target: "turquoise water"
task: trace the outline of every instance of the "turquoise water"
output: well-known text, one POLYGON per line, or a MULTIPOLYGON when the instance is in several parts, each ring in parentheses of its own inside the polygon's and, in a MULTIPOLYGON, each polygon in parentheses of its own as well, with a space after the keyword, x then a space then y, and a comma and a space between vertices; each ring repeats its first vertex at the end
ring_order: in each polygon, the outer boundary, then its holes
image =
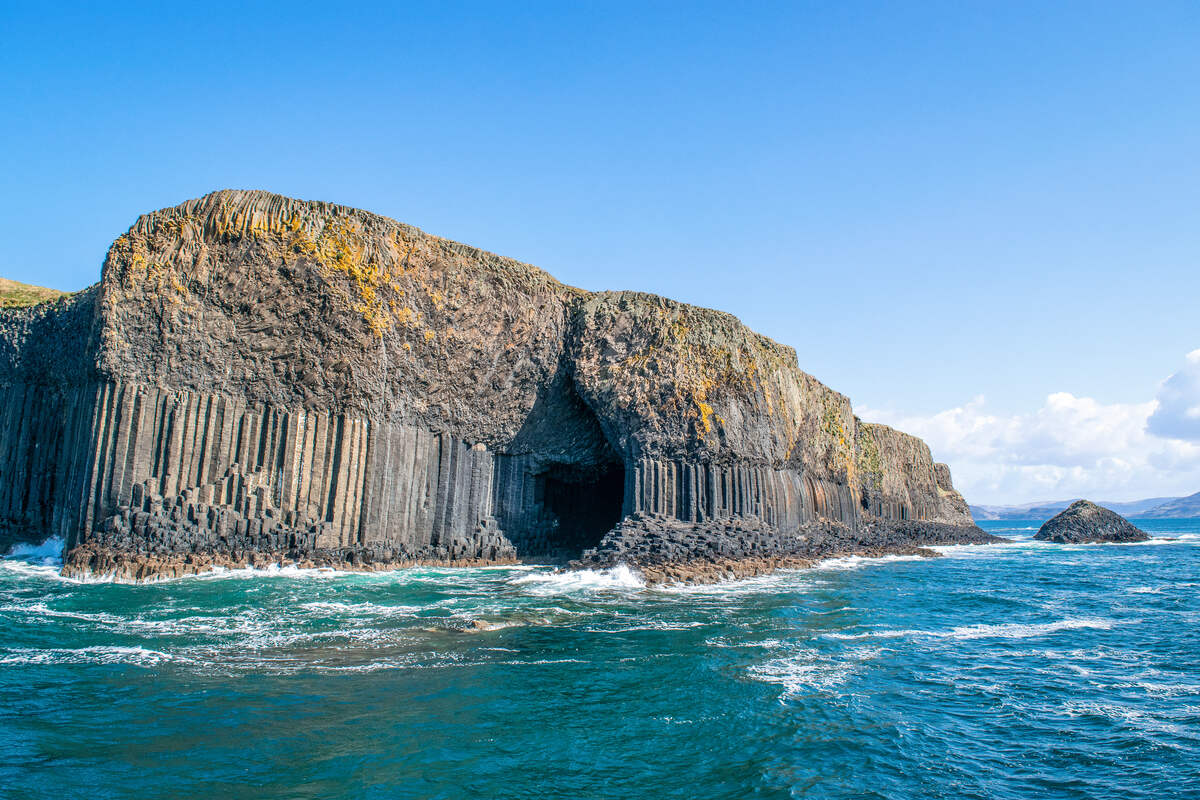
POLYGON ((52 547, 0 563, 0 795, 16 798, 470 798, 851 798, 1151 798, 1200 796, 1200 522, 1165 520, 1138 522, 1160 539, 1141 545, 1060 546, 1028 542, 1036 523, 985 523, 991 531, 1021 539, 1012 545, 944 548, 941 559, 836 560, 817 568, 713 587, 647 590, 628 573, 555 575, 544 569, 413 570, 373 576, 324 573, 229 574, 138 586, 64 581, 54 574, 52 547))

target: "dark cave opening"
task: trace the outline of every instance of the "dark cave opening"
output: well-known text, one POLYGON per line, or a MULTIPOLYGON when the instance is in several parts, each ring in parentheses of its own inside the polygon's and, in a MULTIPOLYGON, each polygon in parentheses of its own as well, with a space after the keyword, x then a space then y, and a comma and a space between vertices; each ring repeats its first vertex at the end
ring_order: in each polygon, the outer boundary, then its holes
POLYGON ((585 549, 596 546, 607 532, 621 521, 624 493, 624 467, 618 463, 612 463, 586 469, 564 465, 555 465, 537 477, 544 509, 552 526, 546 533, 546 555, 552 559, 565 560, 578 557, 585 549))

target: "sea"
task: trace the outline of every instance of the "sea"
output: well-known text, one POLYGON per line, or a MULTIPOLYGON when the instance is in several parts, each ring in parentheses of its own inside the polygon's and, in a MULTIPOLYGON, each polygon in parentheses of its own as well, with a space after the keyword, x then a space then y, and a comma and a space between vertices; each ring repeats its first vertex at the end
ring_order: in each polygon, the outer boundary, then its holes
POLYGON ((411 569, 377 575, 286 569, 231 571, 141 585, 66 580, 57 575, 62 542, 18 547, 0 563, 0 797, 20 798, 914 798, 1200 798, 1200 520, 1137 520, 1154 540, 1133 545, 1055 545, 1031 541, 1040 520, 982 523, 1011 544, 938 548, 942 558, 836 558, 807 569, 713 586, 646 588, 632 571, 558 573, 549 568, 411 569))

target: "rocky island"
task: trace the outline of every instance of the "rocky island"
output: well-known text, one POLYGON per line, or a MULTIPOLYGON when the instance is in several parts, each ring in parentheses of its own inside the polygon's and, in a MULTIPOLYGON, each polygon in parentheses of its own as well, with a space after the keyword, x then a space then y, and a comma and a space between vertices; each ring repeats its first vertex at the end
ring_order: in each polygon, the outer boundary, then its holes
POLYGON ((586 292, 562 284, 538 268, 447 240, 357 209, 252 191, 222 191, 141 217, 111 245, 98 284, 76 294, 0 314, 0 544, 61 535, 67 546, 63 574, 146 579, 230 566, 281 563, 377 570, 412 564, 471 565, 542 561, 588 566, 631 565, 653 580, 717 580, 840 553, 918 552, 926 544, 991 542, 974 523, 945 466, 915 437, 855 418, 849 400, 800 370, 795 351, 755 333, 730 315, 636 292, 586 292))
POLYGON ((1151 537, 1115 512, 1085 500, 1077 500, 1066 509, 1043 524, 1033 539, 1064 544, 1097 543, 1122 543, 1147 541, 1151 537))

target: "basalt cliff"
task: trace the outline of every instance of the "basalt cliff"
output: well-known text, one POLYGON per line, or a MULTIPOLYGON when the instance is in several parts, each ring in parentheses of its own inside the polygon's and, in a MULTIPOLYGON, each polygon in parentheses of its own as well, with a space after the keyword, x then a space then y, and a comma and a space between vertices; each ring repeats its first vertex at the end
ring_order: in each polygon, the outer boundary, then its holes
POLYGON ((917 438, 855 418, 848 400, 800 370, 793 350, 754 333, 730 315, 636 292, 587 292, 565 286, 535 267, 443 239, 361 210, 258 192, 224 191, 143 216, 110 246, 99 283, 74 295, 0 315, 0 540, 62 536, 68 545, 64 573, 143 578, 184 574, 222 565, 291 563, 371 569, 409 564, 479 564, 551 559, 592 566, 626 562, 662 579, 742 574, 834 552, 893 551, 934 543, 985 541, 943 466, 917 438))

